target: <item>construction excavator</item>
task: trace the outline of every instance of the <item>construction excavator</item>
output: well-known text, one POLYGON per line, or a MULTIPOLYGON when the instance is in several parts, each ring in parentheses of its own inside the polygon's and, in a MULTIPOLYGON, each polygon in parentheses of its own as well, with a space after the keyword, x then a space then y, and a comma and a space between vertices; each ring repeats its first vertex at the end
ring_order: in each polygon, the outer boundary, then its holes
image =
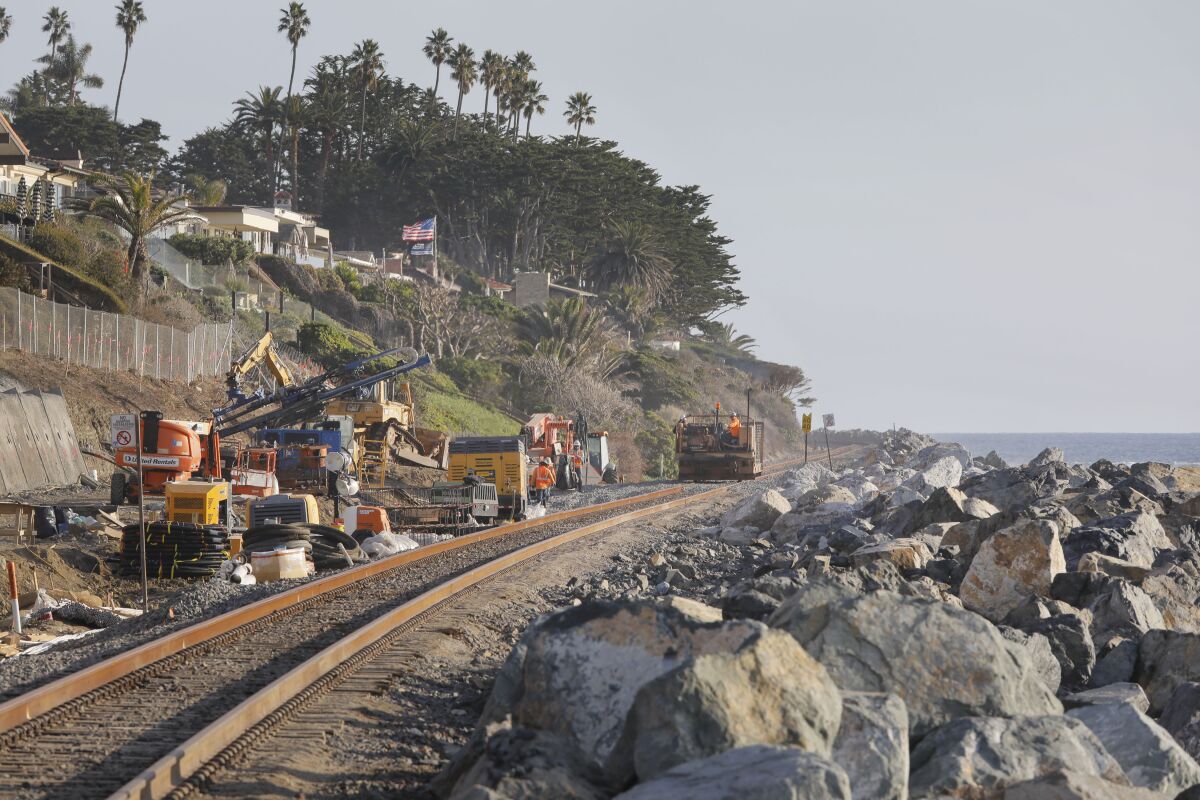
MULTIPOLYGON (((303 382, 279 383, 272 393, 261 390, 248 394, 231 385, 230 402, 212 412, 212 420, 203 422, 156 419, 139 423, 144 444, 141 457, 146 494, 162 494, 166 483, 199 476, 208 479, 221 479, 224 465, 220 445, 220 440, 249 430, 267 427, 287 427, 322 417, 331 404, 341 399, 356 398, 355 402, 367 402, 373 387, 431 363, 431 358, 404 347, 380 352, 339 366, 303 382), (393 359, 399 363, 379 368, 393 359)), ((136 485, 137 450, 134 437, 127 437, 128 441, 115 449, 114 460, 122 469, 113 476, 112 499, 115 504, 137 496, 143 488, 136 485)), ((270 352, 269 341, 264 352, 270 352)))
MULTIPOLYGON (((410 384, 393 378, 376 383, 351 395, 332 400, 323 411, 329 417, 352 417, 354 430, 354 451, 360 461, 361 472, 368 485, 381 486, 389 463, 400 463, 446 470, 448 457, 448 438, 443 432, 417 427, 410 384)), ((249 402, 276 398, 284 400, 295 390, 295 382, 273 345, 270 331, 234 362, 226 378, 230 403, 225 409, 236 409, 249 402), (267 368, 276 384, 273 394, 261 388, 248 395, 241 388, 245 377, 261 364, 267 368)), ((417 357, 415 351, 396 349, 385 352, 387 356, 404 361, 417 357)), ((221 416, 227 410, 220 410, 214 415, 221 416)), ((385 356, 381 354, 373 357, 377 361, 385 356)), ((353 363, 348 368, 361 369, 353 363)))
POLYGON ((231 403, 240 403, 251 398, 261 398, 267 396, 266 389, 261 387, 249 396, 242 389, 243 382, 250 373, 259 366, 265 365, 276 384, 276 392, 281 390, 285 392, 295 386, 295 382, 287 366, 279 355, 274 345, 272 332, 267 331, 260 339, 233 362, 226 378, 227 396, 231 403))

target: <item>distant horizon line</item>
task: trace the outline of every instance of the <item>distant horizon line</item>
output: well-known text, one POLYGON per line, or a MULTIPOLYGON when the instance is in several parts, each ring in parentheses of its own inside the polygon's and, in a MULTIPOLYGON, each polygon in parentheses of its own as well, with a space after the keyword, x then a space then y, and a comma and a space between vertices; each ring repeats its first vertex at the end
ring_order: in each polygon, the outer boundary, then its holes
POLYGON ((1200 435, 1200 431, 940 431, 942 432, 932 431, 926 435, 960 435, 964 434, 971 435, 1139 435, 1162 436, 1191 436, 1200 435))

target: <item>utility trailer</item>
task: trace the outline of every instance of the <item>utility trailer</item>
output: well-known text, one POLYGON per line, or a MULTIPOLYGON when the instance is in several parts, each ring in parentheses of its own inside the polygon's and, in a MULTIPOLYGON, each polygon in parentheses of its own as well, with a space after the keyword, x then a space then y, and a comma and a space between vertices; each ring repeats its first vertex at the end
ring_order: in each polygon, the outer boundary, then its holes
POLYGON ((432 487, 395 487, 372 493, 373 501, 383 505, 394 529, 459 535, 495 524, 500 513, 496 485, 489 483, 468 483, 440 482, 432 487))

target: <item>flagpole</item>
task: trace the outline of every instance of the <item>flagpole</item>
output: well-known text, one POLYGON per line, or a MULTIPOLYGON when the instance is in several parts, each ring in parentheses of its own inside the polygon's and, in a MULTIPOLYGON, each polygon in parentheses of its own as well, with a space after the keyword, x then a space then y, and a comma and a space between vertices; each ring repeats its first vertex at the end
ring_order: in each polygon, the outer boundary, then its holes
POLYGON ((432 272, 435 278, 440 280, 440 276, 438 264, 437 219, 435 214, 433 221, 433 265, 432 272))

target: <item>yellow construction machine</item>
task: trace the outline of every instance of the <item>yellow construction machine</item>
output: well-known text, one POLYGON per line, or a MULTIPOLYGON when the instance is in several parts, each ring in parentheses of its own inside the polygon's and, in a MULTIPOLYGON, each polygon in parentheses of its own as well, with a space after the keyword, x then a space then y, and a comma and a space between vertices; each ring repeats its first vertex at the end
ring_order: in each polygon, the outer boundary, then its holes
POLYGON ((227 391, 230 400, 237 400, 247 397, 241 388, 243 380, 253 369, 265 364, 277 387, 285 389, 294 386, 295 382, 290 372, 276 350, 273 341, 273 334, 268 330, 260 340, 245 351, 241 356, 234 360, 226 377, 227 391))
POLYGON ((375 384, 362 396, 334 400, 329 403, 325 413, 329 416, 350 416, 353 421, 360 480, 364 486, 379 487, 384 486, 388 463, 396 462, 445 470, 448 462, 449 438, 445 433, 417 426, 411 387, 407 381, 387 380, 375 384))

